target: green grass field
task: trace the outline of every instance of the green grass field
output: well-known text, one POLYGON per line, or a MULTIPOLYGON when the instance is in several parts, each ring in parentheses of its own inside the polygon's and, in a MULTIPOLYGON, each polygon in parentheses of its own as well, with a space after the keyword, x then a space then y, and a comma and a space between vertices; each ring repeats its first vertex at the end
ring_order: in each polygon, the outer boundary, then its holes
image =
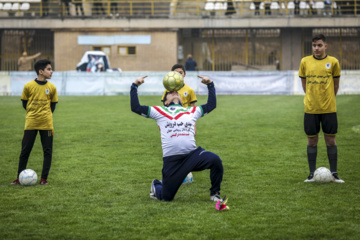
MULTIPOLYGON (((150 182, 155 178, 161 178, 162 156, 159 131, 155 121, 138 116, 130 111, 129 96, 108 96, 86 97, 60 96, 54 116, 55 131, 53 161, 48 180, 50 185, 26 187, 9 185, 16 177, 25 113, 19 97, 0 97, 0 239, 193 239, 360 239, 360 95, 342 95, 337 97, 339 128, 337 140, 339 154, 338 171, 345 184, 332 183, 326 184, 303 182, 308 174, 306 151, 307 140, 303 130, 303 96, 218 96, 218 107, 211 113, 197 122, 197 145, 219 155, 223 161, 224 173, 221 195, 228 197, 229 211, 216 211, 214 202, 209 201, 209 171, 194 172, 194 184, 182 186, 172 202, 161 202, 149 198, 150 182)), ((38 136, 27 166, 40 174, 42 167, 42 153, 40 141, 38 136)), ((329 167, 323 136, 319 139, 317 167, 329 167)), ((140 102, 145 105, 159 105, 161 96, 140 96, 140 102)), ((198 105, 206 102, 207 96, 199 96, 198 105)))

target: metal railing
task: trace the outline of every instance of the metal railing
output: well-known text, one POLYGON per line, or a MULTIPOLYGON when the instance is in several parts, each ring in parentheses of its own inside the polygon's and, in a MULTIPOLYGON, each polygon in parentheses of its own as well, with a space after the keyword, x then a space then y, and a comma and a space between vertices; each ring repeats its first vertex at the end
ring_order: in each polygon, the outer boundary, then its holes
POLYGON ((176 0, 134 0, 132 1, 126 0, 48 0, 44 1, 38 0, 0 0, 0 17, 42 17, 46 16, 59 17, 72 17, 76 16, 81 17, 135 17, 139 18, 152 17, 199 17, 203 18, 220 17, 242 17, 251 16, 255 17, 262 16, 276 16, 280 15, 285 16, 291 15, 295 16, 299 15, 304 16, 352 15, 358 15, 360 10, 360 1, 356 0, 348 0, 330 1, 328 4, 327 1, 296 1, 280 0, 276 1, 268 0, 261 1, 255 0, 176 0))
MULTIPOLYGON (((187 54, 191 53, 197 62, 197 68, 200 70, 215 71, 260 70, 284 70, 282 66, 291 57, 288 52, 282 53, 283 45, 281 40, 283 38, 281 29, 264 29, 180 29, 178 34, 183 51, 183 57, 178 56, 182 64, 185 64, 187 54)), ((49 29, 35 29, 31 30, 20 29, 16 30, 0 30, 0 38, 2 42, 0 58, 0 71, 14 71, 18 70, 18 59, 25 50, 29 56, 41 52, 41 58, 47 58, 53 61, 56 47, 54 40, 54 32, 49 29)), ((360 27, 355 28, 310 28, 302 29, 302 34, 301 45, 294 45, 295 50, 302 49, 301 57, 312 55, 312 47, 311 40, 312 36, 321 33, 327 37, 328 45, 327 54, 336 57, 339 61, 342 69, 353 70, 360 70, 360 47, 359 43, 360 33, 360 27)), ((53 63, 54 70, 68 60, 75 57, 73 55, 66 56, 59 61, 53 63)), ((62 46, 69 46, 73 47, 76 43, 71 39, 65 37, 61 38, 62 46)), ((115 52, 111 52, 113 57, 120 58, 115 52)), ((71 70, 75 69, 76 62, 72 68, 67 70, 71 70)), ((168 49, 168 51, 177 51, 177 49, 168 49)), ((78 59, 80 62, 81 56, 77 56, 78 59)), ((86 48, 91 49, 91 44, 86 48)), ((140 64, 138 70, 142 70, 140 64)), ((112 47, 109 49, 118 49, 112 47)), ((128 70, 123 68, 124 72, 128 70)))

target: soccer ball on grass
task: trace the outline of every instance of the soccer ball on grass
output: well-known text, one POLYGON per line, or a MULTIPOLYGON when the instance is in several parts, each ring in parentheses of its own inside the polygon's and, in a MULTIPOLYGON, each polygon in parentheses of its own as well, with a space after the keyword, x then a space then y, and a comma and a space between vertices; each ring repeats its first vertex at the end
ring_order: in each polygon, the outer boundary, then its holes
POLYGON ((19 176, 19 181, 21 185, 28 186, 35 185, 37 182, 38 177, 35 171, 31 169, 26 169, 22 171, 19 176))
POLYGON ((191 172, 190 172, 183 181, 182 185, 183 183, 183 185, 190 184, 193 182, 193 176, 191 172))
POLYGON ((166 89, 171 92, 180 90, 184 85, 184 81, 183 78, 181 74, 175 71, 170 71, 172 72, 167 73, 164 78, 163 80, 163 84, 166 89))
POLYGON ((332 175, 330 171, 330 170, 325 167, 321 167, 317 169, 316 170, 314 173, 314 178, 315 182, 319 182, 324 183, 332 182, 334 180, 332 175))

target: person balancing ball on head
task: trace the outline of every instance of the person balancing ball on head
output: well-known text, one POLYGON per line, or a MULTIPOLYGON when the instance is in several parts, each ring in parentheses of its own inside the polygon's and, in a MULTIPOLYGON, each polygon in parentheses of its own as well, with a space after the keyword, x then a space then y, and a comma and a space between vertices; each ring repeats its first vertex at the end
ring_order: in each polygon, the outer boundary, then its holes
POLYGON ((140 105, 137 93, 138 87, 142 85, 146 76, 137 78, 131 87, 130 93, 131 99, 131 110, 139 115, 156 120, 160 130, 163 156, 162 182, 156 179, 153 180, 150 191, 150 198, 168 201, 172 201, 175 195, 188 173, 192 171, 201 171, 206 169, 210 169, 210 177, 211 181, 210 196, 210 201, 222 201, 220 194, 220 187, 223 177, 223 167, 221 159, 215 154, 196 146, 194 126, 197 120, 206 115, 216 108, 216 97, 214 83, 207 77, 198 76, 203 84, 207 85, 209 94, 207 103, 198 107, 191 107, 185 108, 181 106, 181 96, 175 91, 169 92, 164 99, 164 106, 146 106, 140 105))
MULTIPOLYGON (((182 87, 178 90, 176 91, 180 94, 181 98, 181 103, 182 107, 187 107, 191 106, 192 107, 196 105, 197 99, 195 92, 191 87, 184 83, 182 87)), ((179 73, 182 77, 184 81, 186 74, 186 72, 185 67, 181 64, 174 64, 170 70, 179 73)), ((161 101, 164 102, 164 99, 167 93, 171 92, 167 89, 165 89, 161 101)), ((195 127, 195 136, 197 132, 196 129, 196 125, 195 127)))
POLYGON ((305 93, 304 102, 305 107, 304 124, 304 129, 308 138, 307 149, 308 162, 310 173, 308 177, 304 182, 314 182, 314 174, 316 167, 318 136, 321 125, 327 149, 327 153, 331 171, 334 181, 340 183, 344 183, 344 181, 338 177, 337 169, 338 155, 337 146, 335 141, 338 125, 336 110, 336 95, 339 89, 340 75, 340 66, 337 59, 326 54, 327 44, 325 36, 321 34, 312 38, 312 45, 313 55, 305 57, 301 60, 299 71, 299 76, 302 82, 302 86, 305 93))

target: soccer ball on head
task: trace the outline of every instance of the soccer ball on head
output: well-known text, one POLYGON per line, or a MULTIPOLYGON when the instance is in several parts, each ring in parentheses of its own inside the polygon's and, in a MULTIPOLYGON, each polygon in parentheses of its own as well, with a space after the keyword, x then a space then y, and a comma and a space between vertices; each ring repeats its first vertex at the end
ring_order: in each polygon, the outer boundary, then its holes
POLYGON ((35 185, 37 182, 38 177, 35 171, 31 169, 26 169, 22 171, 19 176, 19 181, 21 185, 28 186, 35 185))
POLYGON ((314 178, 315 182, 319 182, 324 183, 332 182, 334 180, 332 175, 330 171, 330 170, 325 167, 321 167, 317 169, 316 170, 314 173, 314 178))
POLYGON ((183 184, 187 185, 185 184, 191 184, 193 181, 193 176, 191 172, 190 172, 183 181, 184 182, 181 184, 185 185, 183 184))
POLYGON ((163 84, 166 89, 171 92, 180 90, 184 85, 184 81, 183 78, 181 74, 175 71, 170 71, 172 72, 167 73, 164 78, 163 80, 163 84))

